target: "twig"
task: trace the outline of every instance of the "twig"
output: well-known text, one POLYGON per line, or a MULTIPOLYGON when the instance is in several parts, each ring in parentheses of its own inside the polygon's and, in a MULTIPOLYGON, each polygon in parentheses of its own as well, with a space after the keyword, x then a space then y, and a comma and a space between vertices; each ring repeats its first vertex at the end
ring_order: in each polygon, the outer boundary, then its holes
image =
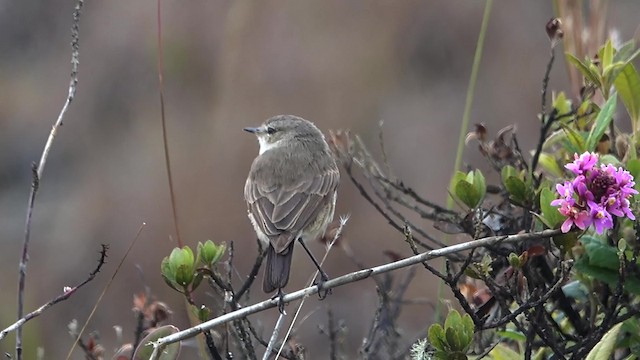
MULTIPOLYGON (((326 260, 330 251, 337 240, 342 234, 344 227, 348 221, 349 216, 340 216, 340 224, 334 236, 327 246, 323 257, 320 262, 320 266, 322 266, 326 260)), ((278 352, 276 356, 276 360, 277 360, 283 349, 287 338, 288 338, 299 315, 306 299, 308 296, 302 298, 302 300, 297 308, 287 332, 283 338, 283 341, 278 352)), ((310 287, 312 285, 315 278, 319 276, 320 267, 313 273, 313 274, 308 282, 310 287)))
MULTIPOLYGON (((28 252, 31 228, 33 210, 36 196, 46 163, 54 140, 57 134, 58 130, 62 125, 64 117, 72 101, 74 100, 78 81, 79 47, 79 20, 84 1, 78 0, 73 13, 73 18, 71 32, 71 62, 72 66, 67 98, 51 130, 37 166, 33 165, 33 179, 27 206, 27 210, 24 239, 21 260, 19 266, 18 293, 17 306, 17 319, 22 319, 24 311, 24 295, 28 258, 28 252)), ((16 360, 22 360, 22 328, 18 327, 16 333, 16 360)))
POLYGON ((235 301, 239 301, 246 291, 250 288, 258 273, 261 266, 263 260, 266 254, 266 252, 263 248, 260 240, 257 240, 258 244, 258 249, 259 253, 257 257, 253 267, 250 272, 245 282, 238 292, 234 296, 235 301))
POLYGON ((214 342, 213 337, 210 330, 206 330, 208 331, 204 331, 206 342, 209 352, 209 353, 214 360, 222 360, 222 359, 216 346, 214 342))
POLYGON ((72 353, 75 348, 78 339, 80 339, 90 320, 93 316, 99 305, 102 299, 113 282, 114 279, 131 250, 139 238, 146 224, 144 221, 138 229, 136 234, 112 275, 111 278, 101 293, 98 299, 92 309, 87 319, 78 333, 76 339, 71 346, 67 355, 66 360, 70 359, 72 353))
MULTIPOLYGON (((263 356, 262 360, 268 360, 272 352, 275 350, 274 347, 279 335, 279 332, 284 322, 285 315, 282 313, 280 313, 273 331, 265 352, 263 356)), ((276 356, 276 360, 279 355, 279 352, 276 356)), ((283 347, 285 342, 283 342, 282 345, 283 347)))
POLYGON ((0 332, 0 341, 10 332, 18 329, 27 322, 40 315, 46 310, 52 306, 71 297, 75 292, 89 282, 92 281, 101 269, 105 262, 107 255, 108 246, 103 244, 97 266, 89 275, 89 277, 79 284, 73 287, 66 288, 64 292, 37 309, 27 314, 18 321, 1 331, 0 332))
POLYGON ((163 140, 163 146, 165 158, 165 165, 167 172, 168 184, 169 188, 173 219, 176 233, 178 246, 181 248, 183 247, 182 239, 180 235, 177 210, 171 167, 170 156, 167 132, 165 114, 164 94, 163 71, 163 54, 162 37, 161 6, 161 0, 157 0, 157 24, 158 28, 157 35, 157 42, 158 48, 157 57, 158 59, 157 64, 159 84, 159 92, 162 130, 163 140))
POLYGON ((555 59, 555 47, 552 46, 550 52, 550 58, 547 64, 542 84, 541 99, 541 113, 544 118, 546 111, 546 101, 549 79, 550 81, 550 73, 552 69, 553 63, 555 59))
MULTIPOLYGON (((407 258, 382 265, 350 273, 327 281, 322 284, 322 290, 327 290, 355 282, 380 274, 403 268, 437 258, 481 247, 495 245, 499 243, 512 243, 561 235, 560 229, 555 230, 544 230, 540 232, 488 237, 429 251, 407 258)), ((255 313, 279 306, 280 299, 269 299, 218 317, 171 335, 159 339, 153 343, 154 349, 152 359, 157 359, 162 350, 166 345, 193 337, 205 330, 210 329, 233 320, 243 318, 255 313)), ((282 301, 287 303, 318 292, 318 285, 314 285, 283 296, 282 301)))

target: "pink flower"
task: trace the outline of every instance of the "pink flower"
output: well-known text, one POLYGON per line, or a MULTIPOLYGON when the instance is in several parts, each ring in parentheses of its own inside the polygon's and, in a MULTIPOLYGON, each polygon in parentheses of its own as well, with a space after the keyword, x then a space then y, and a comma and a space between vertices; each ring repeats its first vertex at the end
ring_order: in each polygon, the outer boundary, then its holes
POLYGON ((557 184, 556 188, 559 198, 552 201, 551 206, 559 206, 558 210, 566 219, 560 229, 566 233, 574 226, 584 230, 593 224, 597 233, 601 234, 607 229, 613 228, 613 216, 635 220, 635 215, 631 212, 629 198, 639 193, 634 189, 635 183, 632 175, 621 167, 617 168, 611 164, 596 166, 598 154, 586 152, 581 155, 574 154, 575 161, 564 166, 576 175, 572 181, 566 181, 562 184, 557 184))
POLYGON ((563 205, 557 210, 562 214, 568 218, 562 223, 561 229, 564 234, 569 231, 574 224, 579 228, 583 230, 590 226, 591 222, 591 218, 587 212, 571 205, 568 201, 565 201, 563 205))
POLYGON ((566 168, 574 173, 574 174, 579 175, 584 174, 586 171, 591 170, 598 160, 598 154, 586 152, 581 155, 574 154, 574 162, 569 164, 565 165, 565 169, 566 168))

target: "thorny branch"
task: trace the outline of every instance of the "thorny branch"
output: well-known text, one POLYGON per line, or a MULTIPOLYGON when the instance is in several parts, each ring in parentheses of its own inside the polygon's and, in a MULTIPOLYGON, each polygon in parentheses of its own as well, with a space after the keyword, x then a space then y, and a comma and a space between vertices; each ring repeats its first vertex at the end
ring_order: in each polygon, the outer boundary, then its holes
POLYGON ((0 341, 10 332, 18 329, 26 323, 36 317, 40 316, 44 311, 62 301, 66 300, 74 294, 82 287, 94 279, 99 272, 106 261, 108 246, 103 244, 97 266, 89 275, 85 280, 75 286, 66 288, 64 292, 51 300, 37 309, 27 314, 16 322, 0 332, 0 341))
MULTIPOLYGON (((24 298, 29 246, 32 218, 35 201, 46 163, 55 138, 59 129, 62 125, 65 116, 70 104, 74 100, 78 81, 79 47, 79 22, 82 8, 84 4, 84 0, 77 0, 74 11, 71 32, 71 66, 70 83, 68 89, 68 94, 64 104, 51 130, 48 138, 46 142, 38 165, 33 164, 33 179, 27 206, 27 211, 22 252, 19 268, 17 311, 17 318, 22 320, 24 311, 24 298)), ((16 332, 16 360, 22 360, 22 329, 19 325, 16 332)))

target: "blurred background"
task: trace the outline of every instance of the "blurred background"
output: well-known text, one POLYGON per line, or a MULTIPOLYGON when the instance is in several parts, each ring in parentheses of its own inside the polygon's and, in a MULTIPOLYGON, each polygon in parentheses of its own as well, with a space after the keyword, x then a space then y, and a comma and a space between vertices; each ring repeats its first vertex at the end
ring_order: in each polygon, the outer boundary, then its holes
MULTIPOLYGON (((272 115, 290 113, 312 120, 322 130, 349 128, 378 153, 378 122, 384 120, 385 147, 395 174, 423 196, 444 205, 483 8, 484 1, 402 1, 244 2, 240 1, 163 1, 163 30, 166 113, 181 236, 189 246, 208 239, 235 243, 235 264, 240 274, 247 274, 256 254, 255 236, 248 221, 243 196, 244 181, 258 149, 255 137, 241 131, 243 127, 257 125, 272 115)), ((64 358, 71 342, 66 325, 74 318, 83 323, 142 222, 147 224, 88 327, 99 332, 109 354, 118 343, 112 327, 122 325, 126 342, 131 340, 135 325, 131 299, 148 285, 155 296, 173 309, 172 323, 181 328, 189 326, 181 296, 166 286, 159 275, 160 261, 176 246, 163 153, 156 61, 156 1, 111 0, 85 3, 80 24, 80 60, 78 92, 51 151, 35 207, 26 292, 28 312, 61 292, 63 287, 84 280, 96 264, 101 243, 110 244, 109 261, 95 281, 26 326, 25 359, 34 358, 37 345, 43 347, 48 359, 64 358)), ((73 0, 43 2, 0 1, 0 271, 0 329, 15 321, 17 272, 33 163, 38 160, 51 127, 67 95, 70 66, 70 30, 73 0)), ((553 14, 551 1, 500 1, 494 3, 470 122, 487 124, 491 135, 504 126, 516 123, 521 148, 526 152, 536 144, 541 83, 551 46, 543 28, 553 14)), ((374 281, 367 280, 334 290, 326 301, 309 298, 302 312, 310 317, 297 326, 296 339, 308 348, 311 359, 324 358, 328 339, 319 333, 318 324, 326 323, 327 306, 348 326, 346 353, 355 358, 378 303, 374 281)), ((337 214, 352 215, 344 234, 362 263, 371 266, 390 261, 382 252, 389 249, 407 257, 410 253, 401 235, 393 230, 344 176, 339 192, 337 214)), ((408 344, 433 322, 433 306, 438 300, 436 279, 420 269, 406 296, 428 300, 431 304, 405 306, 399 325, 408 344)), ((609 4, 608 19, 623 41, 637 37, 640 1, 618 0, 609 4)), ((302 287, 314 268, 298 248, 288 291, 302 287)), ((331 277, 357 270, 340 249, 333 249, 325 266, 331 277)), ((570 91, 563 57, 559 55, 551 74, 550 89, 570 91)), ((278 313, 274 308, 251 318, 268 336, 278 313)), ((465 148, 464 162, 488 170, 474 145, 465 148)), ((261 273, 251 297, 255 302, 269 297, 260 291, 261 273)), ((0 351, 12 353, 15 345, 12 337, 0 342, 0 351)), ((429 223, 421 223, 433 236, 442 237, 429 223)), ((323 246, 314 243, 311 248, 320 255, 323 246)), ((200 301, 208 299, 202 287, 200 301)))

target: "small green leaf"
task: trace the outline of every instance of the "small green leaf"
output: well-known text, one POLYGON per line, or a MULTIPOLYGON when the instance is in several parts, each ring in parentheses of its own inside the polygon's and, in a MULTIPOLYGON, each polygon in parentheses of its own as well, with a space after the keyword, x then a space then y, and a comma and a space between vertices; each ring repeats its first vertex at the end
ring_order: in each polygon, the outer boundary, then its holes
POLYGON ((496 334, 501 337, 505 339, 516 341, 520 341, 522 342, 526 341, 526 336, 522 332, 510 329, 507 329, 503 331, 497 331, 496 334))
MULTIPOLYGON (((616 286, 619 278, 619 271, 596 266, 590 264, 587 256, 583 256, 575 262, 574 268, 577 272, 595 279, 606 283, 611 286, 616 286)), ((640 295, 640 279, 635 277, 625 278, 624 289, 636 295, 640 295)))
POLYGON ((436 349, 442 351, 446 351, 448 348, 445 336, 444 330, 440 324, 432 324, 428 330, 428 340, 431 345, 436 349))
POLYGON ((480 200, 478 201, 478 205, 481 203, 484 198, 486 194, 486 181, 484 176, 480 170, 477 170, 473 171, 473 184, 478 192, 480 197, 480 200))
POLYGON ((447 342, 452 351, 462 351, 464 347, 462 343, 462 340, 459 335, 458 329, 453 327, 445 327, 445 334, 447 342))
POLYGON ((505 166, 504 166, 501 171, 501 178, 503 183, 505 182, 507 178, 513 176, 517 176, 516 170, 513 166, 509 165, 505 166))
POLYGON ((564 172, 557 162, 556 158, 546 153, 542 152, 539 158, 539 164, 548 172, 552 175, 556 177, 562 177, 564 172))
MULTIPOLYGON (((150 359, 154 349, 153 342, 154 342, 161 338, 177 333, 179 329, 171 325, 167 325, 160 327, 153 330, 141 340, 134 354, 133 359, 136 360, 145 360, 150 359)), ((166 346, 160 354, 159 360, 173 360, 177 359, 180 352, 181 346, 181 342, 176 342, 166 346)))
POLYGON ((602 67, 604 69, 608 68, 613 62, 613 58, 614 50, 611 40, 609 39, 601 50, 599 55, 600 55, 602 67))
POLYGON ((604 243, 597 238, 585 235, 581 239, 581 241, 589 258, 589 264, 594 266, 617 271, 620 265, 617 249, 614 247, 604 243))
POLYGON ((622 323, 618 323, 618 324, 611 328, 587 355, 586 360, 594 360, 609 359, 613 353, 618 335, 622 326, 622 323))
POLYGON ((449 189, 450 195, 454 196, 458 196, 455 194, 456 190, 456 186, 460 181, 464 181, 466 178, 467 174, 460 171, 456 171, 452 177, 450 182, 449 185, 449 189))
POLYGON ((623 165, 622 164, 619 159, 614 156, 610 154, 605 154, 603 155, 599 155, 599 163, 602 164, 611 164, 615 166, 615 167, 619 167, 623 165))
POLYGON ((616 94, 612 94, 598 114, 589 134, 587 138, 586 147, 586 151, 594 151, 596 146, 605 132, 609 125, 615 112, 616 104, 616 94))
POLYGON ((526 202, 527 198, 527 188, 523 180, 514 176, 510 176, 512 177, 507 178, 505 182, 505 186, 510 195, 511 198, 521 204, 526 202))
POLYGON ((614 55, 613 61, 616 62, 620 61, 627 63, 635 58, 640 52, 640 50, 635 51, 635 40, 629 40, 621 45, 617 50, 614 55))
POLYGON ((556 110, 557 114, 562 115, 567 114, 571 112, 571 101, 567 99, 565 94, 564 92, 560 92, 555 98, 553 101, 553 108, 556 110))
POLYGON ((569 232, 569 233, 558 235, 553 237, 552 239, 554 243, 557 247, 561 249, 562 253, 565 254, 569 252, 576 244, 578 240, 578 234, 574 232, 569 232))
POLYGON ((503 344, 499 344, 493 348, 489 354, 493 360, 520 360, 524 357, 513 350, 503 344))
POLYGON ((212 240, 207 240, 204 244, 200 243, 198 245, 198 253, 201 258, 202 263, 206 266, 212 266, 217 263, 224 253, 226 246, 224 242, 217 246, 212 240))
POLYGON ((586 145, 586 141, 584 137, 580 133, 568 126, 562 126, 562 128, 566 133, 568 142, 571 144, 566 149, 571 153, 576 153, 580 154, 586 151, 587 146, 586 145))
POLYGON ((628 63, 624 67, 614 83, 615 87, 627 110, 632 121, 636 123, 640 120, 640 76, 632 63, 628 63))
POLYGON ((586 64, 581 61, 576 57, 570 53, 566 53, 566 55, 568 62, 574 65, 582 74, 589 82, 601 87, 601 84, 599 80, 599 75, 597 71, 594 72, 592 68, 590 67, 591 63, 586 64))
POLYGON ((627 161, 626 168, 634 178, 635 184, 634 188, 637 190, 640 189, 640 160, 636 159, 632 159, 627 161))
POLYGON ((453 309, 451 310, 450 310, 445 321, 445 330, 451 328, 458 328, 462 326, 462 318, 460 314, 457 310, 453 309))
POLYGON ((551 206, 551 202, 557 198, 557 193, 546 187, 540 191, 540 211, 542 212, 542 216, 549 222, 551 229, 556 229, 564 222, 565 218, 558 210, 558 208, 554 206, 551 206))
POLYGON ((455 195, 466 205, 470 208, 474 208, 478 205, 481 198, 475 186, 465 180, 460 180, 455 186, 455 195))

